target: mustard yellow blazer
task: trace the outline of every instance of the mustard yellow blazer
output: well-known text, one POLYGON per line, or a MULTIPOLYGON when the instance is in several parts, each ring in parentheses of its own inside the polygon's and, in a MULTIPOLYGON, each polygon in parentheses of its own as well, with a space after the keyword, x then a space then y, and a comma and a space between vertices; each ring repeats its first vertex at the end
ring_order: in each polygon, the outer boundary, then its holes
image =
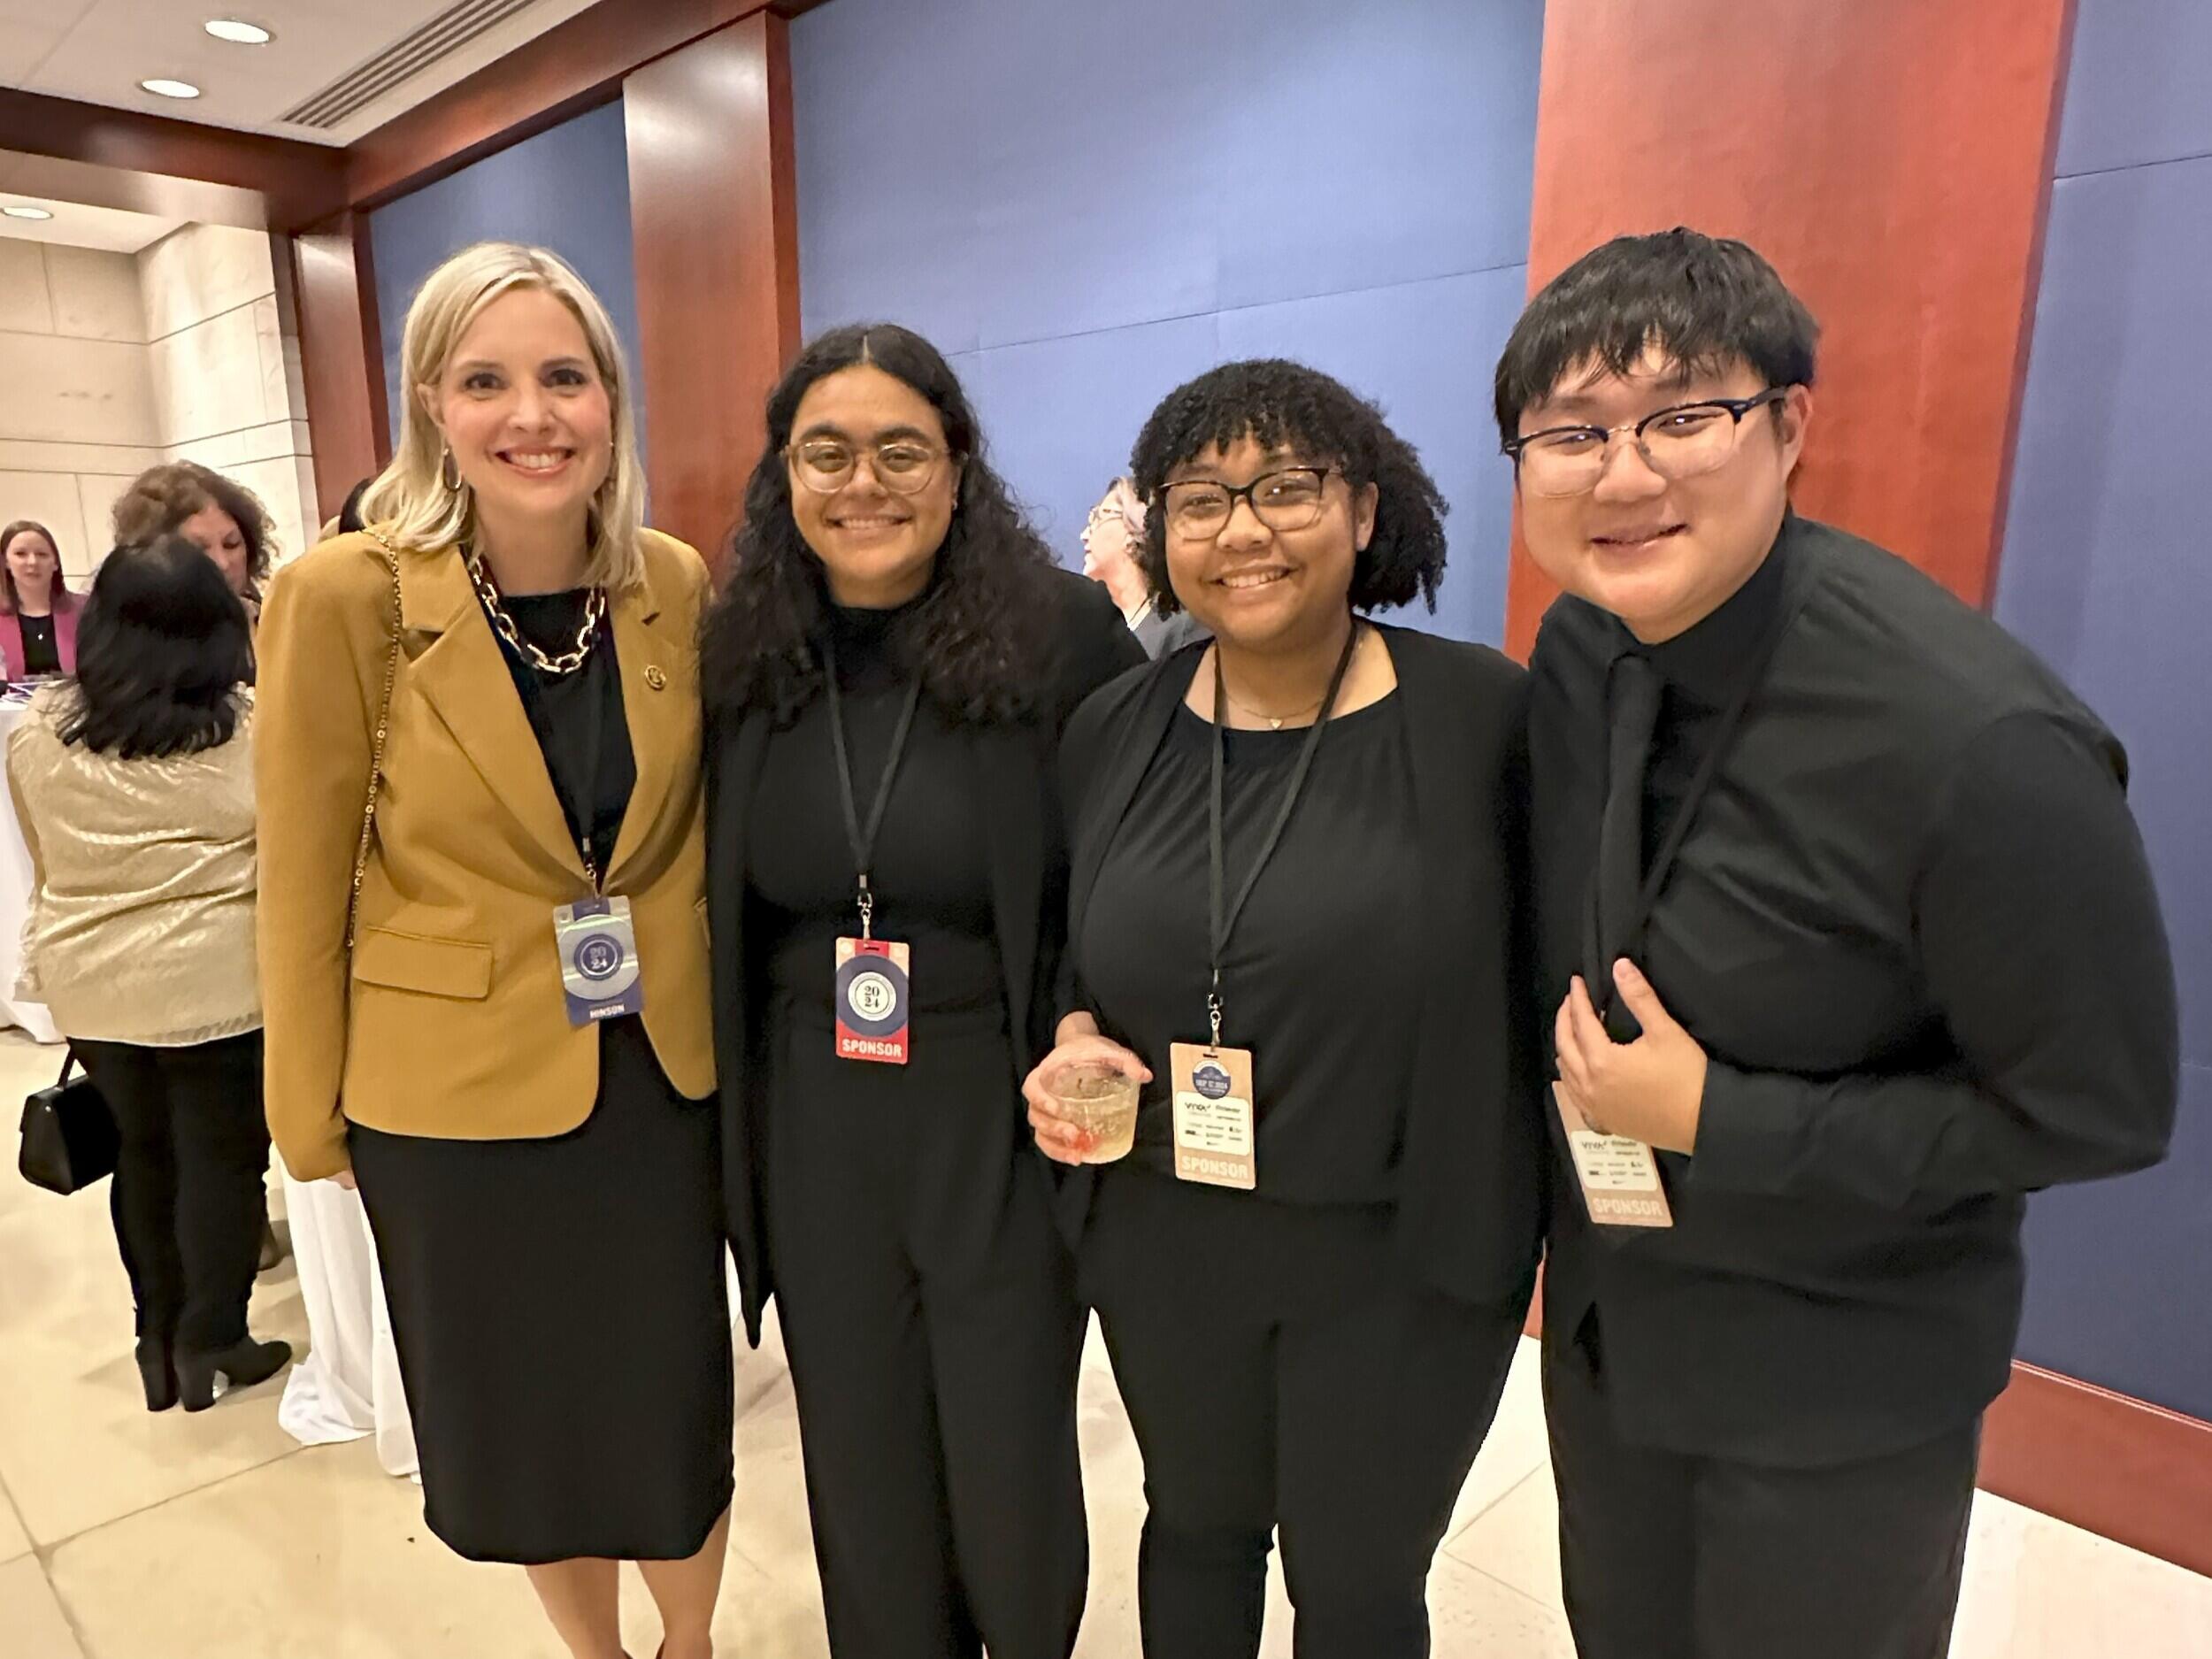
MULTIPOLYGON (((569 1023, 554 945, 553 910, 592 892, 533 731, 457 550, 401 553, 401 650, 354 951, 348 961, 344 927, 394 618, 390 572, 376 543, 358 534, 327 541, 277 573, 257 636, 258 940, 266 1041, 266 1110, 274 1142, 296 1178, 321 1179, 348 1168, 347 1120, 398 1134, 471 1140, 553 1137, 588 1118, 598 1088, 598 1033, 569 1023)), ((681 1095, 704 1099, 715 1087, 703 879, 703 812, 697 635, 709 577, 691 547, 648 531, 641 586, 611 597, 610 612, 638 776, 606 876, 606 892, 631 899, 645 992, 644 1025, 661 1065, 681 1095)))

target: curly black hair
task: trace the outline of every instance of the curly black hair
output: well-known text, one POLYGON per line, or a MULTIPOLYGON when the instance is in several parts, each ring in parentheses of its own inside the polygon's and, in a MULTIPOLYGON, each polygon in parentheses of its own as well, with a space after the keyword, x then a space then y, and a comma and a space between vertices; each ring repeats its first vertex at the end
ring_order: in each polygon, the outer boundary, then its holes
POLYGON ((796 527, 784 455, 802 399, 816 382, 847 367, 870 364, 903 382, 928 402, 940 418, 952 457, 964 464, 952 517, 929 591, 892 635, 892 652, 921 676, 925 694, 948 715, 979 724, 1025 719, 1038 708, 1050 636, 1046 574, 1056 561, 986 458, 978 420, 953 370, 931 342, 903 326, 878 323, 841 326, 811 341, 770 394, 766 409, 767 442, 745 491, 744 523, 733 538, 732 577, 703 625, 703 679, 709 705, 719 715, 764 707, 785 724, 820 691, 822 671, 817 640, 829 597, 822 565, 796 527))
POLYGON ((1349 596, 1351 608, 1363 611, 1403 605, 1420 596, 1432 613, 1448 554, 1442 519, 1449 506, 1412 447, 1389 426, 1380 409, 1336 380, 1307 365, 1282 359, 1250 359, 1222 365, 1174 389, 1153 411, 1137 439, 1130 465, 1136 489, 1150 509, 1139 558, 1163 615, 1181 609, 1167 577, 1164 514, 1156 507, 1169 472, 1211 448, 1227 448, 1248 435, 1265 449, 1291 449, 1313 463, 1339 467, 1356 492, 1372 483, 1379 492, 1372 538, 1356 561, 1349 596))

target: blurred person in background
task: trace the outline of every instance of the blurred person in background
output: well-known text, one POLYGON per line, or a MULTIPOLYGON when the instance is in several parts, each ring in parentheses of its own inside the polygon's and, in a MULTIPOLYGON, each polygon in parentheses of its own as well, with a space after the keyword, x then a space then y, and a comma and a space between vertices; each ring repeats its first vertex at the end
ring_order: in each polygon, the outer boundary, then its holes
POLYGON ((1150 580, 1137 557, 1145 535, 1146 510, 1129 477, 1118 477, 1088 515, 1082 536, 1084 550, 1083 574, 1107 588, 1130 629, 1150 658, 1160 658, 1204 634, 1203 626, 1186 610, 1164 614, 1156 603, 1150 580))
POLYGON ((217 564, 232 592, 244 603, 250 619, 257 622, 275 551, 273 522, 258 497, 243 485, 197 463, 185 461, 161 465, 142 472, 117 501, 112 516, 117 545, 141 545, 164 534, 180 534, 217 564))
POLYGON ((16 521, 0 531, 0 658, 4 660, 5 678, 12 682, 74 672, 79 601, 64 584, 58 549, 51 533, 41 524, 27 519, 16 521))
POLYGON ((262 1018, 256 968, 256 815, 252 770, 250 635, 242 603, 194 545, 165 536, 150 545, 117 549, 101 566, 84 611, 77 676, 41 692, 9 742, 9 783, 36 880, 26 936, 27 975, 114 1113, 121 1141, 111 1196, 115 1228, 136 1306, 136 1357, 149 1410, 205 1409, 221 1379, 235 1388, 266 1380, 291 1358, 288 1343, 254 1341, 247 1329, 270 1144, 262 1110, 262 1018))

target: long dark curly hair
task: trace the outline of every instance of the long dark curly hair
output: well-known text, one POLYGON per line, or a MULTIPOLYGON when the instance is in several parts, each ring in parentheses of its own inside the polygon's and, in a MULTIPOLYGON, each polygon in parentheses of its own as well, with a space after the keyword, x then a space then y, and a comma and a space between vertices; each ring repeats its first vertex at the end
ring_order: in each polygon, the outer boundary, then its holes
POLYGON ((1169 472, 1212 448, 1226 449, 1248 434, 1262 449, 1294 449, 1311 462, 1339 467, 1356 492, 1371 482, 1378 487, 1377 518, 1369 544, 1356 558, 1348 597, 1352 609, 1363 611, 1402 605, 1420 596, 1433 613, 1448 547, 1441 520, 1448 506, 1413 447, 1390 427, 1380 409, 1330 376, 1302 364, 1281 359, 1248 359, 1219 365, 1171 392, 1149 417, 1136 442, 1130 465, 1137 493, 1152 507, 1138 557, 1163 615, 1181 609, 1166 574, 1165 513, 1156 509, 1169 472))
POLYGON ((829 596, 822 565, 796 528, 785 456, 801 400, 816 382, 845 368, 867 364, 892 375, 926 399, 939 416, 951 456, 963 465, 953 514, 927 593, 894 632, 890 648, 903 667, 920 674, 925 694, 944 711, 964 721, 995 724, 1027 718, 1040 705, 1049 642, 1047 575, 1054 557, 987 461, 976 416, 950 365, 929 342, 901 326, 876 323, 840 327, 812 340, 769 395, 766 444, 747 486, 744 524, 733 537, 731 579, 705 621, 702 644, 703 687, 710 710, 726 715, 762 707, 785 724, 820 690, 823 675, 818 638, 829 596))

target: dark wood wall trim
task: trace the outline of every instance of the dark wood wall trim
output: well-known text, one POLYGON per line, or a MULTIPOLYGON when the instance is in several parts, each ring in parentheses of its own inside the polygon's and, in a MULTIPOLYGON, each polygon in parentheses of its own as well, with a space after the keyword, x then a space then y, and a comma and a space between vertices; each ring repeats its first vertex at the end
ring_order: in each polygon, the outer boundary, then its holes
POLYGON ((660 57, 759 12, 787 19, 815 8, 822 0, 602 0, 358 141, 347 152, 349 201, 357 207, 379 205, 615 96, 629 74, 660 57))
MULTIPOLYGON (((335 148, 232 130, 10 88, 0 88, 0 149, 45 159, 85 165, 119 174, 147 174, 259 193, 265 200, 265 225, 283 230, 329 214, 345 206, 346 154, 335 148)), ((109 200, 96 204, 123 206, 130 204, 109 200)))
POLYGON ((746 480, 764 442, 764 400, 798 343, 797 252, 787 30, 784 18, 762 10, 657 59, 629 76, 624 87, 643 392, 651 434, 648 466, 654 525, 695 545, 714 563, 741 508, 746 480))
POLYGON ((334 518, 354 484, 380 470, 390 457, 389 416, 366 214, 350 211, 288 237, 288 266, 305 384, 319 518, 334 518))
POLYGON ((2200 1574, 2212 1575, 2212 1425, 2023 1363, 2015 1363, 2011 1384, 1991 1409, 1985 1422, 1978 1483, 1984 1489, 2200 1574))

